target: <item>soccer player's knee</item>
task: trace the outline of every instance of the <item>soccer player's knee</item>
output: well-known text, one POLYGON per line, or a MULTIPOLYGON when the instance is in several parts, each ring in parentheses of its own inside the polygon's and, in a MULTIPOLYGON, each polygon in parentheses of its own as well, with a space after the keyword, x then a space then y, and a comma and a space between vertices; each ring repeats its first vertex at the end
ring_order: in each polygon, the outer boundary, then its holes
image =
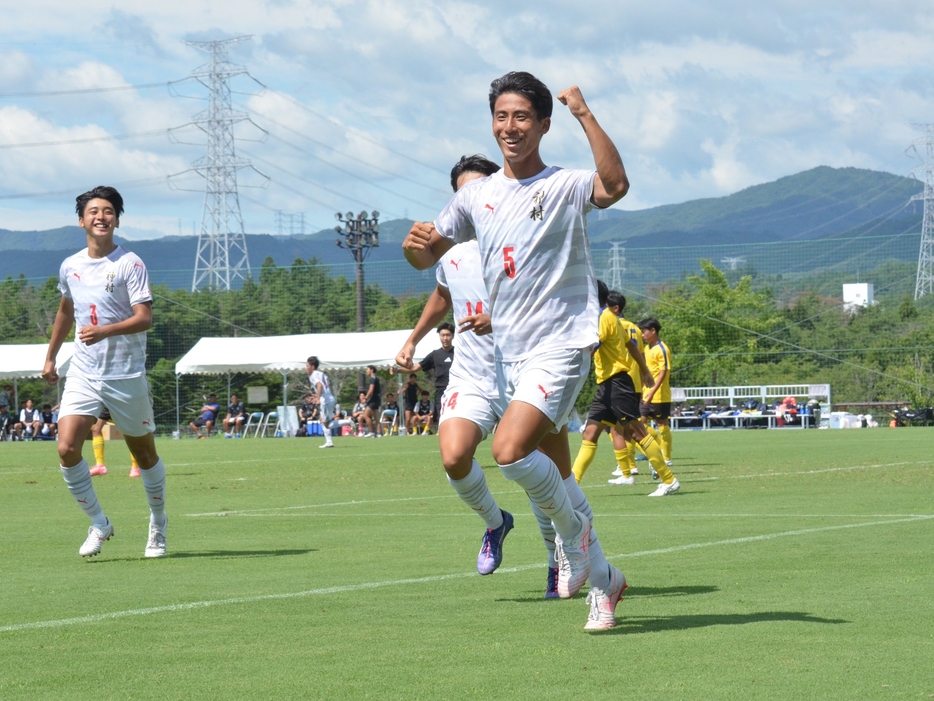
POLYGON ((494 437, 494 441, 492 447, 492 452, 494 459, 498 465, 506 465, 514 463, 529 455, 532 452, 519 442, 505 438, 501 440, 497 440, 501 434, 497 433, 494 437))

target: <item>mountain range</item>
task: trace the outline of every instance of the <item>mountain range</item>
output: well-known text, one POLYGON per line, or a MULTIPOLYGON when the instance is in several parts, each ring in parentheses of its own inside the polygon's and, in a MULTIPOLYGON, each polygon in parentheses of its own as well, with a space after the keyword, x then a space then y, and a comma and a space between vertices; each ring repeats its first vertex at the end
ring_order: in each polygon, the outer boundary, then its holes
MULTIPOLYGON (((923 184, 917 180, 879 171, 822 166, 728 195, 634 211, 617 210, 593 211, 588 216, 590 237, 593 249, 606 249, 611 242, 624 242, 627 249, 784 241, 803 241, 834 237, 893 234, 907 230, 920 230, 922 207, 908 202, 923 190, 923 184)), ((84 246, 84 232, 76 226, 40 231, 12 231, 0 229, 0 279, 21 274, 28 278, 44 278, 56 275, 61 259, 84 246)), ((247 235, 247 247, 254 270, 269 256, 277 265, 289 265, 297 258, 315 258, 330 265, 352 263, 350 253, 335 246, 336 231, 324 230, 310 235, 276 236, 265 234, 247 235)), ((192 271, 198 240, 191 236, 167 236, 163 238, 128 242, 116 239, 142 257, 151 271, 192 271)), ((380 223, 380 247, 373 249, 367 261, 401 261, 401 244, 412 223, 408 220, 394 220, 380 223)))

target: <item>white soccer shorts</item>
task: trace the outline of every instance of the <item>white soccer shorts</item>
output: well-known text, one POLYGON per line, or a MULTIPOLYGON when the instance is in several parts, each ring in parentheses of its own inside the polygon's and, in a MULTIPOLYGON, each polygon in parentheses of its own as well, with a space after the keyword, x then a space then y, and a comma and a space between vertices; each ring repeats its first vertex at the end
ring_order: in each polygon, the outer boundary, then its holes
POLYGON ((149 384, 145 376, 133 378, 110 380, 92 380, 76 375, 69 375, 66 380, 62 396, 59 418, 74 415, 99 417, 102 409, 106 406, 117 428, 126 436, 137 437, 156 431, 149 384))
POLYGON ((512 362, 496 361, 497 382, 502 400, 506 406, 513 401, 521 401, 536 407, 554 423, 556 433, 566 424, 577 397, 588 377, 591 359, 590 349, 578 349, 546 351, 529 358, 512 362))
POLYGON ((483 440, 487 437, 501 417, 505 407, 498 398, 491 398, 479 390, 473 383, 457 378, 452 378, 442 398, 441 412, 439 422, 439 426, 449 419, 456 418, 469 420, 481 430, 483 440))

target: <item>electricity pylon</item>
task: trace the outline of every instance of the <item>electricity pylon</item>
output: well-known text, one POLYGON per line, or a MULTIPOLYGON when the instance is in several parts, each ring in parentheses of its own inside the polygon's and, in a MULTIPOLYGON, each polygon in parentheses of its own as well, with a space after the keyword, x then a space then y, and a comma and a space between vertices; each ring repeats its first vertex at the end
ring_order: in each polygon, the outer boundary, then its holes
POLYGON ((921 237, 914 298, 916 300, 927 294, 934 293, 934 124, 916 124, 915 127, 925 132, 925 136, 912 146, 917 153, 919 146, 924 148, 924 164, 915 171, 924 170, 924 188, 923 193, 912 197, 911 201, 923 200, 923 213, 921 237))
POLYGON ((606 266, 603 275, 603 280, 611 291, 619 291, 623 284, 623 275, 625 272, 626 259, 624 254, 626 249, 621 242, 613 242, 609 251, 606 266))

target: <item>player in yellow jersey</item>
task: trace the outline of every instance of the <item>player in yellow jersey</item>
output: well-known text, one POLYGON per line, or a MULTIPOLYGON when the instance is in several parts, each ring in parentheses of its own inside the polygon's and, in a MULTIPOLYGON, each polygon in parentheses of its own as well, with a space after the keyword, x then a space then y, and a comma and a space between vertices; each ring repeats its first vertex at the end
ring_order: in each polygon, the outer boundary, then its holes
POLYGON ((598 387, 583 434, 582 444, 573 468, 575 478, 579 482, 595 457, 597 440, 605 427, 614 428, 626 438, 636 440, 664 481, 652 496, 660 496, 676 492, 680 486, 665 464, 659 445, 639 421, 639 399, 642 381, 648 383, 651 377, 636 341, 623 332, 619 319, 626 299, 618 293, 610 293, 603 282, 598 280, 598 296, 602 310, 599 322, 599 344, 593 354, 595 371, 598 387), (634 364, 641 371, 638 387, 629 373, 634 364))
POLYGON ((671 403, 670 375, 671 371, 671 354, 669 348, 659 337, 661 326, 656 318, 647 318, 639 323, 643 339, 648 347, 644 357, 655 382, 644 387, 640 412, 645 419, 652 419, 658 427, 658 432, 661 438, 662 450, 667 465, 671 466, 672 442, 670 425, 671 403))

